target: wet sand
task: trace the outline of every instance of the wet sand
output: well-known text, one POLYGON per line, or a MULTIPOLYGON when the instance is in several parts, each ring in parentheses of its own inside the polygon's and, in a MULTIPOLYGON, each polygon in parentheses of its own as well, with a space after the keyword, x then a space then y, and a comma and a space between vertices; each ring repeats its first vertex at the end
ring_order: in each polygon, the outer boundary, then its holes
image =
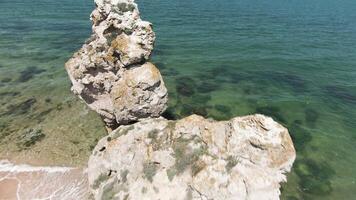
POLYGON ((63 200, 76 200, 87 199, 89 198, 87 177, 86 176, 85 170, 78 168, 56 167, 38 167, 26 165, 16 165, 4 160, 0 162, 0 200, 27 200, 40 199, 63 200))

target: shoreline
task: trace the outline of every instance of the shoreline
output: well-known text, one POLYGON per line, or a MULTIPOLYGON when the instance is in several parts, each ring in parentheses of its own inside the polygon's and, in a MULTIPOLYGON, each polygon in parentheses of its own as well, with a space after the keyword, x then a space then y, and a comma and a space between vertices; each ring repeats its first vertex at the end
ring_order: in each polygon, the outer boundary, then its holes
POLYGON ((25 164, 15 164, 5 160, 0 160, 0 199, 12 200, 13 199, 32 199, 36 198, 49 199, 75 199, 86 199, 89 197, 86 170, 81 168, 41 166, 33 166, 25 164))

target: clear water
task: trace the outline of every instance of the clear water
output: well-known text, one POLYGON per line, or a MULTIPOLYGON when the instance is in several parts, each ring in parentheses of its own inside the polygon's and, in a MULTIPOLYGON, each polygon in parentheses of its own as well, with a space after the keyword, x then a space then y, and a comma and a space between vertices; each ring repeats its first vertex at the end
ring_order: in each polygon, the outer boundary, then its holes
MULTIPOLYGON (((288 178, 288 183, 283 186, 282 199, 356 199, 356 18, 356 2, 352 0, 272 0, 268 1, 186 0, 138 0, 142 16, 153 23, 157 37, 153 60, 160 68, 170 92, 170 108, 165 115, 172 118, 179 118, 195 113, 221 120, 257 112, 270 115, 290 129, 297 151, 297 160, 288 178)), ((63 1, 45 0, 28 1, 24 0, 0 0, 0 110, 0 155, 26 157, 34 151, 54 163, 66 163, 70 160, 72 164, 85 163, 85 159, 96 139, 105 134, 98 117, 77 100, 69 91, 69 82, 63 67, 64 63, 90 34, 89 14, 93 6, 92 0, 63 1), (17 142, 28 128, 40 129, 46 136, 25 149, 17 142)))

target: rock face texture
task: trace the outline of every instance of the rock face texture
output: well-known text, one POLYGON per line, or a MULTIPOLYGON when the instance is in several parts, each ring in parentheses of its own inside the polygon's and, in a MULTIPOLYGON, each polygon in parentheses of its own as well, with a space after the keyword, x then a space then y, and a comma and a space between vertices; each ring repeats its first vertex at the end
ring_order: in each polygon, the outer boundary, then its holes
POLYGON ((118 199, 147 200, 152 199, 171 200, 202 199, 206 200, 249 199, 279 199, 281 182, 286 181, 285 173, 289 172, 295 158, 295 151, 288 131, 270 118, 262 115, 239 117, 226 121, 218 122, 195 115, 176 121, 169 121, 163 118, 142 120, 136 124, 120 127, 101 140, 95 148, 88 164, 88 171, 90 190, 96 199, 118 199))
POLYGON ((75 53, 65 66, 73 86, 72 91, 87 103, 89 107, 101 115, 108 127, 115 128, 119 125, 126 124, 137 120, 141 118, 152 117, 159 117, 162 112, 166 109, 167 97, 167 91, 159 71, 153 64, 148 62, 152 51, 155 39, 155 35, 149 22, 143 21, 140 18, 137 6, 132 0, 95 0, 96 8, 91 15, 93 35, 87 41, 79 51, 75 53))

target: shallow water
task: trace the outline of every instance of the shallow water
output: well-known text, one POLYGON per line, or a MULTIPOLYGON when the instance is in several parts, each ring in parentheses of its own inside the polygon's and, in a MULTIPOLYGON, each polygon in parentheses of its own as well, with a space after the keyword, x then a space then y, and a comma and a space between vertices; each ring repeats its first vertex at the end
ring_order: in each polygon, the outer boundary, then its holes
POLYGON ((37 167, 26 165, 16 165, 6 160, 0 160, 0 199, 7 200, 17 199, 15 200, 27 199, 32 200, 32 199, 71 200, 84 200, 89 198, 87 175, 85 170, 77 168, 57 167, 37 167))
MULTIPOLYGON (((354 199, 356 188, 356 120, 356 11, 356 2, 351 0, 332 1, 280 0, 263 1, 189 0, 138 0, 142 16, 153 23, 157 37, 153 60, 161 70, 170 93, 170 107, 164 116, 171 118, 180 118, 194 113, 221 120, 238 115, 261 113, 271 116, 289 128, 297 149, 297 161, 283 188, 282 199, 354 199)), ((0 5, 0 141, 1 157, 15 156, 19 159, 40 156, 45 159, 37 162, 56 164, 83 164, 93 145, 105 132, 97 115, 91 112, 69 92, 69 82, 63 67, 64 63, 90 34, 90 24, 88 17, 93 5, 90 0, 69 1, 39 0, 35 1, 15 0, 1 0, 0 5)))

